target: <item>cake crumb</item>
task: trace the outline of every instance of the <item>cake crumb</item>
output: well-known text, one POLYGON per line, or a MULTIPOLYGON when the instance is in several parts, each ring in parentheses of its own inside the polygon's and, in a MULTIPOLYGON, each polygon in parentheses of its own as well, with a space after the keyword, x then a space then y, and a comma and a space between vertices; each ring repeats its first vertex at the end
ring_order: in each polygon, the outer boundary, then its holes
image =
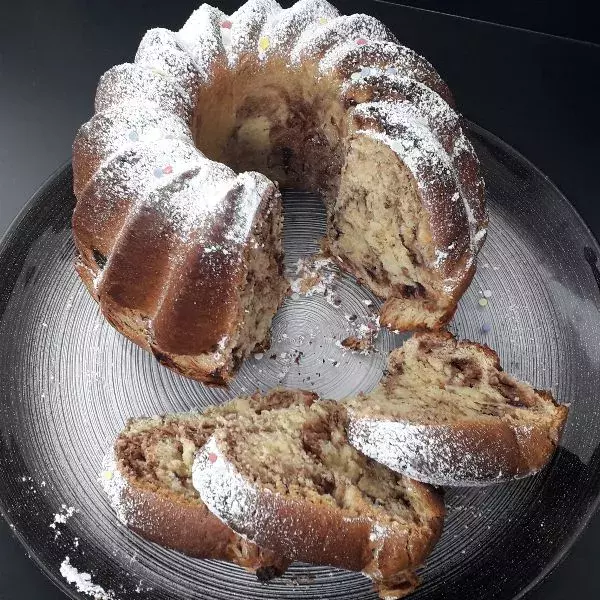
POLYGON ((332 283, 335 275, 333 271, 325 270, 333 264, 330 259, 318 258, 310 258, 308 259, 301 259, 297 261, 295 273, 296 278, 290 281, 290 288, 293 293, 302 295, 308 297, 318 294, 325 295, 327 299, 333 303, 332 292, 328 286, 332 283))
POLYGON ((346 348, 356 351, 360 351, 361 352, 370 350, 373 346, 373 340, 368 337, 360 338, 354 336, 350 336, 341 341, 341 345, 346 348))

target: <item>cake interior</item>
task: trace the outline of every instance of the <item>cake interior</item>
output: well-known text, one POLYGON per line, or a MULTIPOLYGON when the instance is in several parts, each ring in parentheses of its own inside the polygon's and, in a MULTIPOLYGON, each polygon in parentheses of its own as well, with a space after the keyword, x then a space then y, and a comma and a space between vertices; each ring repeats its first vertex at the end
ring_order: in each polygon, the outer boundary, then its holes
POLYGON ((372 138, 354 136, 347 111, 340 98, 339 82, 319 76, 310 64, 293 69, 272 60, 262 65, 244 61, 237 69, 224 70, 216 75, 214 84, 201 92, 195 115, 194 138, 199 149, 210 158, 227 164, 237 171, 257 170, 284 186, 316 192, 323 196, 328 214, 327 249, 350 271, 381 297, 396 297, 408 305, 417 303, 430 310, 443 296, 438 275, 427 266, 434 262, 429 221, 419 199, 414 178, 387 145, 372 138))
MULTIPOLYGON (((258 211, 252 237, 254 243, 249 244, 245 250, 246 255, 244 263, 247 267, 246 277, 240 292, 238 327, 233 337, 228 341, 231 348, 231 359, 234 363, 240 361, 251 352, 266 349, 269 345, 270 328, 273 315, 277 310, 288 289, 288 282, 283 276, 283 250, 282 246, 283 220, 281 201, 271 202, 271 209, 266 216, 264 210, 258 211)), ((264 202, 272 200, 268 198, 264 202)))
POLYGON ((154 491, 178 496, 181 500, 200 503, 201 501, 191 482, 191 471, 195 453, 203 446, 214 430, 215 424, 214 420, 198 415, 182 415, 159 418, 140 419, 130 422, 127 428, 119 437, 116 444, 116 454, 120 471, 131 481, 135 481, 137 485, 154 491))
POLYGON ((115 453, 119 470, 130 481, 143 488, 171 496, 175 494, 180 502, 202 503, 199 496, 192 484, 192 466, 196 452, 201 449, 217 427, 264 412, 288 407, 296 403, 311 402, 315 395, 309 392, 275 389, 266 394, 239 398, 219 406, 206 409, 203 413, 189 413, 131 420, 115 442, 115 453))
POLYGON ((342 407, 332 402, 319 402, 310 406, 293 406, 286 410, 267 412, 248 421, 227 427, 222 432, 227 448, 227 457, 246 478, 258 482, 262 488, 266 488, 290 498, 303 498, 313 503, 342 509, 349 518, 371 516, 386 524, 417 525, 426 511, 410 493, 403 478, 362 455, 348 444, 345 434, 345 413, 342 407))
POLYGON ((443 341, 424 336, 411 339, 391 358, 389 373, 378 387, 368 395, 364 395, 347 402, 353 413, 375 419, 379 416, 386 419, 431 425, 448 424, 471 420, 491 420, 499 418, 515 424, 543 424, 552 421, 557 413, 553 401, 527 384, 516 380, 497 368, 494 358, 476 345, 461 345, 452 340, 443 341))

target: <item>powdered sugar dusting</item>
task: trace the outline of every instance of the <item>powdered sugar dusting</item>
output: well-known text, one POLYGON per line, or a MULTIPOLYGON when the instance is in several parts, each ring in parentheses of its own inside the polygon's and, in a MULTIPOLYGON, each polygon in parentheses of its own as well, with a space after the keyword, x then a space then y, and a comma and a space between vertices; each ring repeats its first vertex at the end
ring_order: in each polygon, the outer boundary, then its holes
POLYGON ((220 10, 207 4, 203 4, 196 10, 192 14, 178 33, 176 38, 181 45, 189 54, 203 80, 208 80, 216 63, 226 61, 226 53, 220 30, 221 24, 226 17, 220 10))
POLYGON ((92 597, 97 600, 115 600, 114 592, 110 590, 107 591, 97 584, 93 583, 91 574, 85 572, 81 572, 71 564, 69 556, 66 556, 60 566, 60 572, 67 582, 74 585, 77 591, 92 597))
POLYGON ((349 16, 342 16, 332 19, 321 19, 307 27, 302 31, 291 53, 292 64, 296 64, 304 59, 316 57, 337 46, 350 40, 356 40, 360 39, 395 42, 396 38, 380 21, 370 16, 362 14, 356 14, 349 16))
POLYGON ((255 527, 256 521, 255 515, 258 508, 258 492, 254 486, 241 475, 227 459, 220 446, 222 442, 218 433, 212 436, 198 453, 194 461, 192 471, 192 481, 202 500, 211 511, 227 525, 233 528, 236 533, 247 536, 251 539, 256 535, 255 527))
POLYGON ((354 110, 355 117, 377 120, 383 125, 384 132, 376 131, 372 129, 361 129, 357 133, 379 140, 389 146, 401 159, 414 176, 421 193, 424 204, 430 211, 439 211, 441 194, 448 194, 441 202, 449 217, 460 218, 463 206, 457 206, 451 201, 456 189, 456 184, 449 157, 422 117, 410 103, 401 101, 383 101, 360 104, 354 110), (445 186, 440 186, 440 181, 446 182, 445 186))
MULTIPOLYGON (((274 0, 249 0, 240 7, 228 20, 231 24, 228 35, 230 43, 226 47, 230 65, 235 65, 241 56, 247 53, 255 54, 257 49, 262 30, 268 19, 273 19, 283 8, 274 0)), ((227 28, 221 26, 222 35, 226 35, 227 28)))
POLYGON ((187 121, 190 117, 193 108, 190 94, 175 80, 158 71, 140 64, 126 63, 112 68, 101 77, 97 90, 95 104, 96 113, 111 107, 119 105, 125 102, 136 102, 142 105, 147 104, 157 108, 172 112, 187 121))
MULTIPOLYGON (((79 150, 84 153, 89 160, 94 160, 95 172, 111 154, 133 148, 136 144, 151 144, 166 139, 177 139, 193 144, 191 133, 187 124, 183 119, 172 113, 146 104, 140 105, 134 102, 128 102, 108 109, 98 113, 88 122, 80 128, 75 143, 79 150)), ((77 182, 82 194, 89 180, 77 182)))
POLYGON ((428 61, 410 49, 394 42, 374 40, 357 39, 338 44, 326 53, 319 63, 319 70, 324 76, 337 72, 356 71, 363 67, 372 67, 376 66, 385 69, 394 68, 400 73, 408 75, 412 78, 428 85, 443 96, 446 92, 446 87, 439 75, 428 61))
POLYGON ((494 450, 481 454, 471 452, 472 443, 465 435, 451 426, 430 426, 410 423, 406 421, 387 421, 353 416, 350 409, 351 418, 348 428, 348 437, 351 444, 366 455, 395 471, 414 479, 435 485, 446 486, 479 486, 491 483, 513 480, 530 474, 516 476, 503 470, 501 464, 505 449, 500 446, 496 454, 500 463, 494 464, 494 450))
POLYGON ((55 531, 55 540, 61 535, 61 532, 57 525, 66 524, 69 518, 70 518, 74 515, 76 511, 75 507, 70 507, 63 503, 59 512, 54 515, 53 522, 48 526, 55 531))
POLYGON ((120 472, 116 463, 114 452, 111 452, 104 457, 102 464, 102 470, 98 478, 98 480, 108 497, 111 506, 115 511, 118 519, 124 525, 128 525, 129 520, 129 516, 133 508, 130 501, 127 500, 126 491, 129 484, 120 472))
POLYGON ((166 29, 156 28, 148 31, 142 39, 136 53, 135 62, 150 68, 165 76, 173 78, 179 85, 185 89, 191 99, 194 99, 199 85, 206 82, 206 73, 200 73, 190 54, 180 47, 173 32, 166 29))
POLYGON ((267 21, 260 36, 258 45, 259 57, 263 58, 275 52, 289 55, 290 47, 306 29, 318 27, 328 20, 337 17, 339 13, 336 8, 324 0, 300 0, 290 8, 276 13, 267 21))

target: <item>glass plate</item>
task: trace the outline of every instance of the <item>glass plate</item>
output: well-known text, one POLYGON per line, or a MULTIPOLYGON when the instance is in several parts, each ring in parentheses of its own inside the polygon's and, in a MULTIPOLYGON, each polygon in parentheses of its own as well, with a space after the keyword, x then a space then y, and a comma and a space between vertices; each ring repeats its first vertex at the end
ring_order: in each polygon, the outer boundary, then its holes
MULTIPOLYGON (((48 576, 72 598, 85 598, 85 591, 103 598, 138 599, 229 599, 233 598, 374 599, 370 582, 359 574, 306 565, 294 565, 285 576, 265 585, 237 567, 222 562, 193 560, 145 541, 119 524, 97 480, 103 456, 128 417, 201 408, 247 392, 280 384, 311 389, 331 399, 373 388, 381 377, 389 351, 401 344, 403 337, 382 329, 371 354, 355 354, 340 347, 340 341, 367 323, 378 301, 349 277, 333 273, 326 293, 290 297, 274 320, 272 348, 260 359, 247 360, 229 390, 210 389, 168 371, 110 327, 74 273, 70 218, 74 203, 70 165, 63 168, 33 197, 0 245, 0 422, 0 509, 21 541, 48 576)), ((561 447, 550 467, 535 477, 486 489, 447 490, 448 516, 442 538, 422 572, 423 582, 414 599, 512 599, 520 597, 559 561, 586 523, 599 498, 600 370, 598 355, 600 336, 598 244, 566 198, 529 162, 497 138, 473 124, 469 131, 480 157, 487 183, 491 226, 475 278, 450 327, 458 335, 488 344, 498 351, 505 369, 573 404, 561 447)), ((325 222, 323 205, 313 194, 285 193, 287 266, 292 270, 297 260, 316 251, 325 222)))

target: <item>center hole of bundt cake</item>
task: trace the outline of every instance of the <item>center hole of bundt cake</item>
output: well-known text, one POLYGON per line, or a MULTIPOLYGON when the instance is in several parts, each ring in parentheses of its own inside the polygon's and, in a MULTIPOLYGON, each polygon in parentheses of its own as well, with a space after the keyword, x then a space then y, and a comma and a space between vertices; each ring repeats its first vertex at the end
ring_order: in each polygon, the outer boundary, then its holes
POLYGON ((197 147, 209 158, 226 164, 236 171, 258 171, 287 187, 318 192, 325 192, 335 186, 341 170, 344 114, 331 86, 301 71, 289 69, 284 65, 270 63, 262 67, 245 65, 235 72, 224 73, 209 90, 203 91, 198 99, 195 122, 195 139, 197 147))

